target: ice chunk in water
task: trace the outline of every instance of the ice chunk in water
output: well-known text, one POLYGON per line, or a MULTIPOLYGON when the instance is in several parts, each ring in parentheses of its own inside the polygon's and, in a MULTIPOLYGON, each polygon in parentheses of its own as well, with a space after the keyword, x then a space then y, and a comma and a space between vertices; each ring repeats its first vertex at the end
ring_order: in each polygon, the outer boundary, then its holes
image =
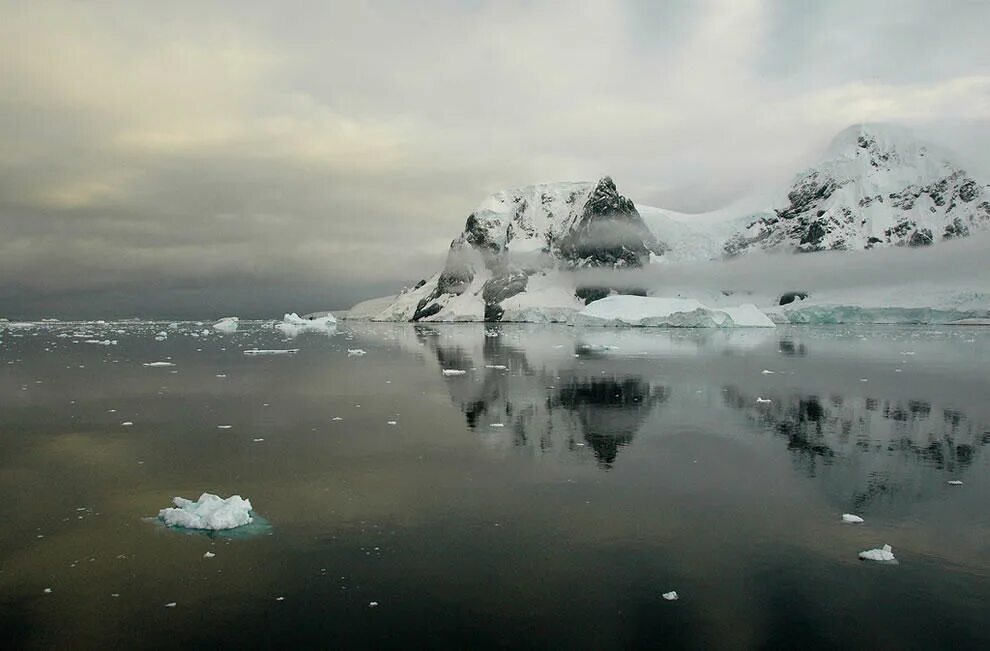
POLYGON ((294 337, 303 332, 322 332, 330 335, 336 328, 337 322, 333 315, 329 313, 321 317, 311 318, 303 318, 294 313, 285 314, 281 323, 277 323, 274 327, 285 335, 290 337, 294 337))
POLYGON ((675 591, 670 591, 662 594, 662 599, 669 601, 679 600, 679 594, 675 591))
POLYGON ((235 316, 220 318, 212 327, 216 330, 225 333, 233 333, 237 331, 239 324, 239 318, 235 316))
POLYGON ((896 562, 896 560, 892 552, 892 547, 886 543, 882 548, 867 550, 859 553, 859 558, 865 560, 870 560, 889 563, 896 562))
POLYGON ((154 362, 144 363, 143 365, 147 367, 153 367, 157 368, 162 367, 174 367, 175 365, 174 363, 165 361, 156 361, 154 362))
POLYGON ((443 369, 441 373, 445 376, 455 376, 467 374, 465 370, 453 369, 443 369))
POLYGON ((863 523, 864 519, 858 515, 850 514, 842 514, 842 522, 847 523, 863 523))
POLYGON ((217 530, 231 529, 249 524, 254 520, 250 514, 252 507, 250 501, 237 495, 224 499, 215 494, 203 493, 196 502, 179 497, 172 499, 176 507, 163 509, 159 512, 159 517, 166 525, 194 529, 217 530))

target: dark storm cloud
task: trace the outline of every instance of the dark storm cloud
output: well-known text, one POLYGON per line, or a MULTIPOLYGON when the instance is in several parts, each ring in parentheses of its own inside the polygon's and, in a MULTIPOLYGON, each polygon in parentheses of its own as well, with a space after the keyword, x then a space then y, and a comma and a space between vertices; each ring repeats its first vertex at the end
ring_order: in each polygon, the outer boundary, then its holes
POLYGON ((545 2, 177 3, 153 11, 142 3, 6 2, 0 25, 0 314, 30 316, 82 309, 118 313, 271 312, 337 307, 432 273, 468 213, 489 191, 536 182, 614 175, 623 193, 642 203, 691 210, 710 208, 790 175, 848 123, 870 120, 906 122, 959 146, 972 165, 985 167, 990 119, 990 44, 977 32, 990 21, 990 5, 981 2, 801 3, 742 0, 662 3, 590 0, 566 4, 545 2))

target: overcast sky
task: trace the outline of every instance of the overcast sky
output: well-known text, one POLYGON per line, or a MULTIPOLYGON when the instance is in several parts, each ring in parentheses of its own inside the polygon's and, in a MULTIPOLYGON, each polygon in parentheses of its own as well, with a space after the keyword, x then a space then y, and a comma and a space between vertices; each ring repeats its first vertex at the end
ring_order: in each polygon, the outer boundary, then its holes
POLYGON ((471 210, 491 191, 543 181, 592 180, 610 173, 622 193, 641 203, 692 211, 707 210, 789 176, 814 160, 837 130, 860 121, 898 121, 954 147, 971 168, 990 169, 990 2, 685 0, 298 2, 57 2, 0 0, 0 316, 265 316, 347 306, 433 273, 471 210))

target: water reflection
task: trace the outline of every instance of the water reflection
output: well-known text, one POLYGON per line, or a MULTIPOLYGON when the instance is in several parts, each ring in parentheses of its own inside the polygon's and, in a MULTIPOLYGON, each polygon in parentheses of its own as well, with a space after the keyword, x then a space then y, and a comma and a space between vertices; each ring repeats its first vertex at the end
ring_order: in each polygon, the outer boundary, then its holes
POLYGON ((938 406, 921 399, 893 399, 858 396, 766 393, 760 396, 729 384, 722 391, 726 405, 741 412, 762 431, 770 431, 785 441, 796 467, 809 477, 825 479, 828 491, 853 507, 864 508, 880 501, 889 504, 914 501, 921 494, 964 472, 973 462, 978 452, 990 442, 988 423, 968 416, 958 409, 938 406))
POLYGON ((619 448, 630 443, 652 410, 667 399, 671 393, 667 387, 650 385, 640 377, 613 378, 572 378, 562 387, 558 388, 548 401, 550 409, 561 407, 571 411, 576 416, 585 440, 592 448, 600 466, 610 468, 615 461, 619 448))
POLYGON ((902 508, 942 488, 946 480, 966 472, 990 439, 990 421, 964 393, 980 388, 955 368, 965 357, 957 342, 967 334, 889 330, 871 336, 855 331, 788 330, 769 337, 702 332, 555 328, 420 328, 415 329, 417 342, 440 367, 468 370, 468 375, 444 379, 452 401, 462 411, 467 427, 490 446, 577 459, 591 455, 601 469, 613 469, 621 452, 646 431, 655 436, 706 420, 709 428, 742 416, 746 432, 770 432, 784 442, 798 473, 821 484, 837 507, 861 509, 871 505, 902 508), (946 380, 934 383, 918 375, 918 365, 901 375, 892 373, 922 359, 950 359, 947 369, 923 368, 946 380), (889 379, 870 385, 861 375, 887 365, 889 379))
POLYGON ((472 370, 470 378, 454 377, 447 381, 452 400, 459 405, 469 429, 479 433, 493 446, 523 448, 542 454, 554 452, 580 454, 588 447, 601 468, 608 469, 615 463, 619 450, 631 442, 652 411, 671 394, 667 387, 652 383, 639 375, 624 373, 603 374, 594 363, 587 367, 584 361, 607 360, 605 353, 615 348, 579 340, 560 343, 509 340, 498 330, 458 330, 444 333, 433 328, 417 327, 415 331, 418 342, 432 352, 442 369, 472 370), (533 345, 542 345, 542 350, 534 350, 533 345))

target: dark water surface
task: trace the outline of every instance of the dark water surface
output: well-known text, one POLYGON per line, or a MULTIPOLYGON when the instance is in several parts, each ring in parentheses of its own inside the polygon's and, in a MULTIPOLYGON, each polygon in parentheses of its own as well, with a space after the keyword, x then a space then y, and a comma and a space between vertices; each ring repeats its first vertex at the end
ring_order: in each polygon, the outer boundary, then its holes
POLYGON ((766 331, 685 331, 465 325, 433 327, 343 323, 334 335, 306 334, 288 342, 268 324, 252 323, 232 335, 202 334, 204 325, 138 323, 45 324, 0 333, 0 639, 4 648, 196 648, 276 646, 286 648, 634 648, 990 648, 990 330, 977 328, 789 327, 766 331), (248 536, 211 536, 166 529, 151 518, 176 495, 194 498, 205 491, 246 496, 269 525, 248 536), (858 551, 891 544, 899 565, 858 561, 858 551), (248 348, 300 348, 296 355, 246 357, 248 348), (846 512, 864 516, 862 526, 839 523, 846 512), (116 346, 84 343, 87 339, 117 339, 116 346), (175 367, 149 368, 142 363, 167 360, 175 367), (467 370, 463 376, 443 376, 443 368, 467 370))

